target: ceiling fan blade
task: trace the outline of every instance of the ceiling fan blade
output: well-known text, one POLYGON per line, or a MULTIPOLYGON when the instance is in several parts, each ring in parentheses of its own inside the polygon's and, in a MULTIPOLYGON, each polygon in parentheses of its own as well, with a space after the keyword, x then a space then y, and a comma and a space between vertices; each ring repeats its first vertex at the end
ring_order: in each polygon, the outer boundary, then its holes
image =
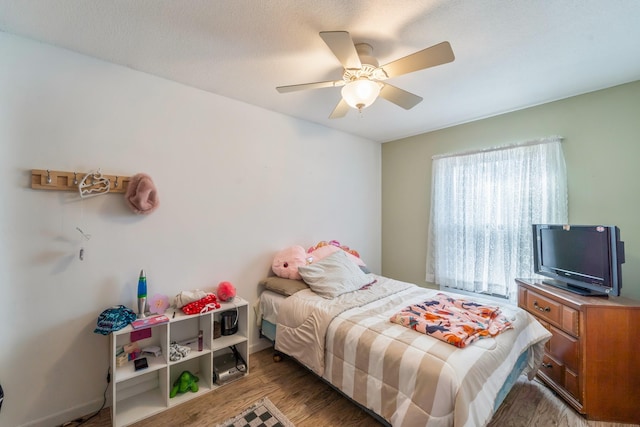
POLYGON ((329 117, 330 119, 341 118, 345 116, 349 110, 350 108, 349 106, 344 99, 341 98, 340 102, 338 103, 329 117))
POLYGON ((330 81, 318 82, 303 84, 292 85, 284 86, 277 87, 276 90, 280 93, 285 93, 303 90, 324 88, 331 87, 337 87, 342 86, 345 84, 344 80, 337 80, 335 81, 330 81))
POLYGON ((379 96, 407 110, 412 108, 424 99, 421 97, 391 85, 384 83, 384 85, 380 92, 379 96))
POLYGON ((394 77, 446 63, 452 62, 455 58, 449 42, 445 41, 407 56, 391 62, 381 67, 385 71, 389 78, 394 77))
POLYGON ((358 69, 363 68, 354 44, 348 32, 344 31, 324 31, 319 33, 321 37, 337 58, 345 69, 358 69))

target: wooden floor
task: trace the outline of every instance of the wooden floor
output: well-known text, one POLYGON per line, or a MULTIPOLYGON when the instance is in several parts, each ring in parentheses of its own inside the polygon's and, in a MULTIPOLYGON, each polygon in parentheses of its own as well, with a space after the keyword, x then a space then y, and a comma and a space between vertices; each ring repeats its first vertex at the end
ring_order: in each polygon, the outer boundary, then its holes
MULTIPOLYGON (((263 397, 268 397, 278 408, 297 427, 352 426, 381 426, 373 418, 296 362, 287 358, 278 363, 273 362, 273 349, 269 348, 253 354, 249 358, 249 375, 203 396, 167 410, 155 416, 148 418, 133 425, 137 427, 164 426, 205 426, 210 427, 237 414, 254 402, 263 397)), ((84 427, 104 427, 111 426, 110 412, 108 407, 97 416, 82 425, 84 427)))
MULTIPOLYGON (((165 426, 205 426, 210 427, 235 415, 262 397, 268 397, 297 427, 358 426, 376 427, 382 424, 294 361, 286 358, 278 363, 274 363, 272 349, 267 349, 251 355, 249 363, 250 371, 249 375, 208 394, 167 410, 162 413, 134 424, 135 427, 165 426)), ((523 380, 518 382, 497 413, 489 427, 540 427, 555 426, 578 427, 621 427, 630 425, 599 422, 587 422, 540 383, 523 380)), ((106 427, 111 425, 109 407, 81 426, 106 427)))

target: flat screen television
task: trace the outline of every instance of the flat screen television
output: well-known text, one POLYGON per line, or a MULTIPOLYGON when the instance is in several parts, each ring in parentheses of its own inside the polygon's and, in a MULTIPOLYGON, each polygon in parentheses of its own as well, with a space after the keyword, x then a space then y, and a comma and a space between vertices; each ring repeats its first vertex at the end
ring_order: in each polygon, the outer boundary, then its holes
POLYGON ((598 296, 619 296, 622 285, 621 266, 625 261, 624 250, 624 242, 620 240, 620 232, 617 226, 591 225, 577 225, 533 224, 534 273, 548 277, 543 282, 581 295, 598 296))

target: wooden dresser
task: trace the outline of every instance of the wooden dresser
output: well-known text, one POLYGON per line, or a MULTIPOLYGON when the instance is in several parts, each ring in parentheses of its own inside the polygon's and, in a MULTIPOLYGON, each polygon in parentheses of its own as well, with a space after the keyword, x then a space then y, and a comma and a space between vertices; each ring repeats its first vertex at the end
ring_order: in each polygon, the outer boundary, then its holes
POLYGON ((585 297, 547 285, 536 279, 516 279, 518 287, 518 305, 536 317, 554 335, 546 344, 544 359, 537 376, 574 408, 589 419, 614 422, 640 423, 640 302, 621 297, 585 297))

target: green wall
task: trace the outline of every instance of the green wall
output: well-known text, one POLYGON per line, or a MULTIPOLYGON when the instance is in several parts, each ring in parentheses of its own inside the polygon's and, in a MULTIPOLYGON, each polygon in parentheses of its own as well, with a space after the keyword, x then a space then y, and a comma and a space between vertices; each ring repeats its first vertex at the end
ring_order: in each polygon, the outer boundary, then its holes
POLYGON ((432 285, 425 281, 427 228, 430 205, 431 159, 433 155, 497 146, 553 135, 564 136, 563 149, 567 165, 569 198, 569 222, 576 224, 613 224, 620 228, 626 251, 626 262, 623 266, 623 296, 640 299, 640 108, 640 81, 626 84, 542 105, 383 144, 382 149, 382 275, 427 286, 432 285))

